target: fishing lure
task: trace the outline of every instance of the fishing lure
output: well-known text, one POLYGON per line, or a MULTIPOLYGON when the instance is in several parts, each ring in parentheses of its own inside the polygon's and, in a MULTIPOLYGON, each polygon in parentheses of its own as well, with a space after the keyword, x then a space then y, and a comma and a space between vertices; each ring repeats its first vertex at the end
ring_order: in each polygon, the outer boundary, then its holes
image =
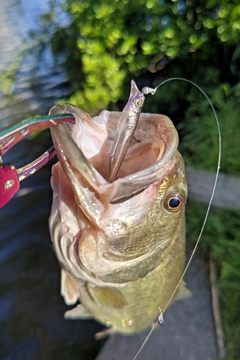
POLYGON ((144 88, 141 93, 137 87, 136 84, 132 79, 131 84, 131 89, 129 98, 127 103, 122 112, 117 124, 117 128, 116 132, 112 146, 109 158, 109 171, 110 177, 109 182, 115 180, 117 174, 121 166, 123 161, 131 142, 138 123, 139 117, 143 107, 145 99, 145 95, 155 93, 155 89, 148 88, 144 88))

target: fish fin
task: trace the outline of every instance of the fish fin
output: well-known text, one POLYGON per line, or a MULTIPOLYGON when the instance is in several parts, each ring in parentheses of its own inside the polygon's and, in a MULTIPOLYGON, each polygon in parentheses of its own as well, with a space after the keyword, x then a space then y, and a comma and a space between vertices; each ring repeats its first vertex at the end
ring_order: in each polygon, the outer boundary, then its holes
POLYGON ((112 327, 107 329, 106 329, 102 331, 96 333, 94 337, 97 340, 99 340, 104 338, 110 335, 112 335, 116 333, 115 329, 112 327))
POLYGON ((187 298, 191 296, 192 294, 191 292, 187 287, 186 283, 182 280, 179 286, 176 297, 175 296, 175 300, 178 300, 187 298))
POLYGON ((72 280, 68 274, 63 268, 61 271, 61 295, 63 296, 64 300, 67 305, 71 305, 76 303, 79 297, 78 293, 76 289, 72 280))
POLYGON ((103 306, 112 308, 117 309, 121 309, 128 304, 125 298, 119 290, 115 288, 105 287, 97 287, 93 285, 89 284, 88 285, 88 290, 96 302, 103 306))
POLYGON ((66 312, 65 311, 64 318, 67 319, 92 319, 93 317, 93 316, 82 304, 78 304, 76 307, 66 312))

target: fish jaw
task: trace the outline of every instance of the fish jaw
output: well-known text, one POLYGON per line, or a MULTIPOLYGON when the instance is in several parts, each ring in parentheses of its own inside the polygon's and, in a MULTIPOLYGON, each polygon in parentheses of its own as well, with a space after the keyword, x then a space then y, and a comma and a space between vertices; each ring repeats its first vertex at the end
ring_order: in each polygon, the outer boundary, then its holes
POLYGON ((97 117, 91 120, 90 116, 81 110, 69 104, 62 104, 54 107, 50 110, 50 114, 55 114, 61 112, 68 112, 74 114, 77 123, 73 126, 57 126, 51 130, 56 150, 61 164, 71 183, 78 197, 77 185, 82 177, 82 182, 81 187, 88 188, 95 191, 98 197, 106 197, 109 203, 121 202, 139 192, 155 182, 164 175, 167 169, 171 159, 177 150, 178 142, 178 135, 170 119, 163 115, 149 114, 141 114, 139 124, 128 152, 125 158, 117 179, 112 183, 109 182, 110 175, 107 160, 109 159, 111 148, 115 138, 115 133, 118 121, 121 117, 121 113, 115 112, 104 111, 97 117), (77 179, 73 177, 76 175, 77 179))

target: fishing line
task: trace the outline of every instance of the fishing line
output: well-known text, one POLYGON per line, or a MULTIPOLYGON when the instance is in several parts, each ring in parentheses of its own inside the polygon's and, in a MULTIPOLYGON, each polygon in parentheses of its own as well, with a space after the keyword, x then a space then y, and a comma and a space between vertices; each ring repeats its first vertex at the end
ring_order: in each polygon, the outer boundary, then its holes
MULTIPOLYGON (((217 114, 211 101, 207 94, 195 83, 187 79, 176 77, 165 80, 154 89, 154 94, 160 86, 164 85, 168 82, 176 80, 185 82, 189 83, 198 89, 204 96, 207 100, 213 112, 215 119, 217 127, 218 133, 218 150, 219 148, 218 156, 216 173, 212 191, 207 208, 203 223, 201 228, 195 245, 191 255, 176 287, 164 308, 160 314, 161 318, 169 305, 173 298, 190 265, 199 243, 207 220, 212 203, 216 188, 220 169, 221 157, 222 148, 221 139, 221 134, 219 120, 217 114)), ((141 346, 132 360, 136 360, 140 353, 158 324, 159 322, 159 317, 155 322, 145 339, 141 346)))

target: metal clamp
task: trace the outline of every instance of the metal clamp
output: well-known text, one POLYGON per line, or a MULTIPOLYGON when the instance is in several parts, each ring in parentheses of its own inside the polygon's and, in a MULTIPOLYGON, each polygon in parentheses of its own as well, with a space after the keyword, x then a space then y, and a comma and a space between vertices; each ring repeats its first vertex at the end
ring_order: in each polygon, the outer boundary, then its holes
POLYGON ((48 128, 62 124, 75 124, 75 119, 72 115, 66 114, 58 114, 54 115, 46 116, 25 120, 14 126, 0 133, 0 208, 2 207, 16 194, 20 187, 20 181, 33 174, 47 164, 49 160, 53 158, 56 154, 55 150, 53 146, 32 162, 16 170, 15 165, 4 163, 1 156, 5 154, 8 150, 27 136, 35 132, 48 128))

